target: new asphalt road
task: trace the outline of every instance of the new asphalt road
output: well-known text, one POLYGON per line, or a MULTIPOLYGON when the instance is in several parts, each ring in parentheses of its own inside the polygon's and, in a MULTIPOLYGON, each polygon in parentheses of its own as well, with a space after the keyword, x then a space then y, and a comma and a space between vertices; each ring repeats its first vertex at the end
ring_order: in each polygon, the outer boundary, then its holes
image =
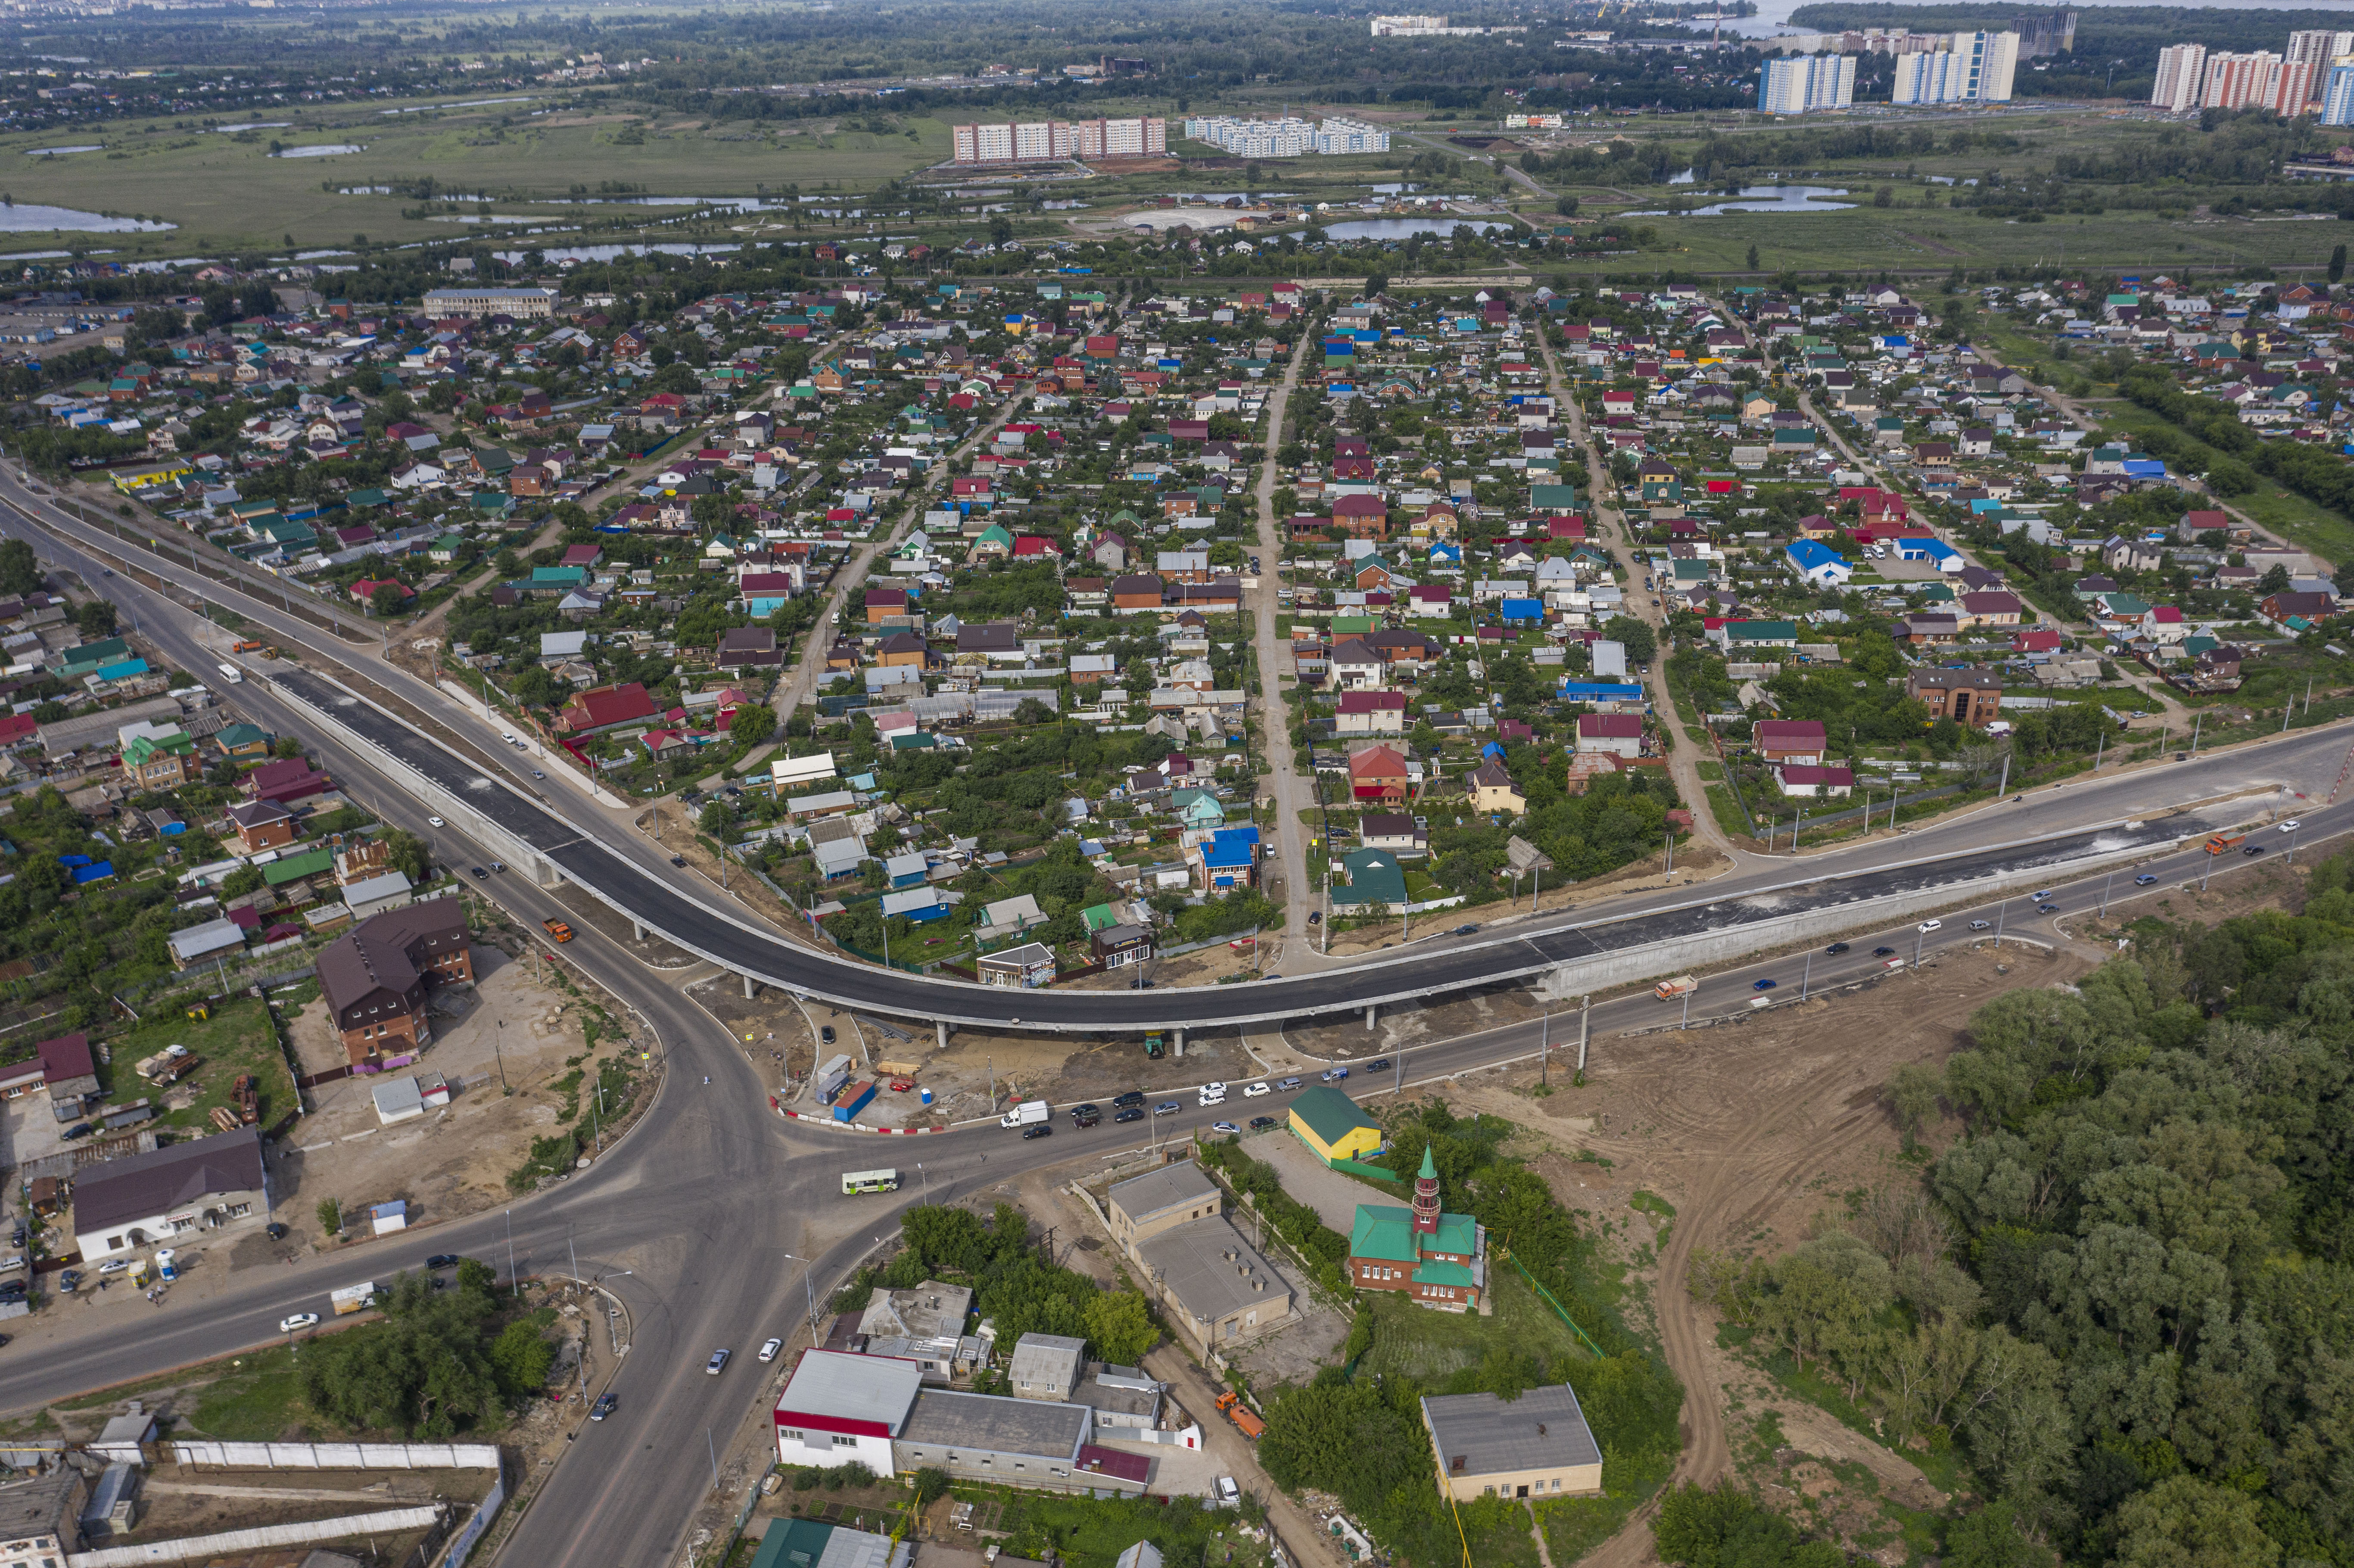
MULTIPOLYGON (((988 1123, 891 1142, 778 1119, 767 1107, 769 1086, 718 1026, 679 992, 680 976, 655 973, 585 924, 570 951, 644 1018, 667 1054, 659 1094, 643 1122, 590 1169, 505 1210, 281 1266, 244 1269, 154 1309, 131 1304, 90 1311, 67 1337, 29 1334, 0 1355, 0 1408, 15 1410, 270 1341, 287 1312, 321 1309, 330 1290, 451 1251, 528 1277, 578 1273, 599 1278, 629 1305, 635 1337, 610 1387, 621 1403, 616 1420, 589 1425, 517 1526, 503 1561, 648 1568, 674 1560, 682 1531, 710 1486, 705 1434, 723 1440, 769 1386, 750 1351, 769 1334, 788 1334, 803 1318, 805 1258, 815 1253, 814 1288, 827 1290, 921 1190, 914 1181, 896 1196, 846 1200, 838 1188, 843 1170, 920 1160, 936 1200, 1057 1161, 1097 1160, 1144 1142, 1146 1126, 1058 1127, 1053 1137, 1027 1142, 988 1123), (726 1374, 705 1378, 703 1361, 721 1345, 737 1352, 726 1374)), ((1856 865, 1875 875, 1937 843, 2003 855, 2023 836, 2071 831, 2276 779, 2317 796, 2327 789, 2346 742, 2340 730, 1990 808, 1972 828, 1918 835, 1901 850, 1770 866, 1757 885, 1856 865)), ((437 829, 366 747, 347 747, 290 696, 250 680, 233 695, 261 724, 310 739, 345 787, 397 824, 428 835, 451 863, 487 862, 498 849, 437 829)), ((0 527, 39 539, 45 556, 103 588, 171 659, 196 672, 214 664, 188 611, 0 513, 0 527)), ((1432 1080, 1531 1054, 1537 1041, 1525 1027, 1424 1046, 1352 1088, 1432 1080)), ((1150 1125, 1167 1139, 1229 1117, 1281 1112, 1286 1094, 1201 1107, 1176 1060, 1147 1064, 1139 1057, 1139 1086, 1181 1108, 1150 1125)), ((1999 912, 1958 910, 1925 938, 1907 922, 1813 961, 1816 984, 1855 979, 1885 966, 1873 945, 1911 951, 1969 938, 1968 920, 1999 912)), ((1693 1017, 1744 1009, 1758 994, 1796 997, 1802 961, 1782 959, 1707 979, 1693 1002, 1693 1017)), ((488 893, 526 925, 567 911, 547 893, 512 874, 491 883, 488 893)), ((1639 995, 1595 1009, 1596 1037, 1672 1017, 1666 1005, 1639 995)), ((2213 863, 2196 851, 2157 857, 2143 871, 2165 885, 2191 878, 2213 863)), ((2354 807, 2304 808, 2300 846, 2347 830, 2354 807)), ((2095 906, 2105 887, 2099 876, 2057 885, 2049 902, 2066 914, 2095 906)), ((307 1209, 298 1153, 275 1160, 280 1200, 307 1209)), ((761 948, 707 910, 696 917, 728 929, 748 968, 761 948)), ((578 863, 617 881, 628 866, 610 856, 578 863)), ((1381 962, 1447 963, 1476 946, 1381 962)), ((1159 1022, 1183 991, 1150 992, 1159 1022)), ((1623 901, 1640 916, 1680 898, 1623 901)), ((1738 891, 1728 877, 1711 886, 1712 902, 1725 903, 1738 891)), ((1609 941, 1607 927, 1562 940, 1609 941)), ((522 817, 533 832, 561 831, 522 817)), ((2009 927, 2026 923, 2015 900, 2009 927)))

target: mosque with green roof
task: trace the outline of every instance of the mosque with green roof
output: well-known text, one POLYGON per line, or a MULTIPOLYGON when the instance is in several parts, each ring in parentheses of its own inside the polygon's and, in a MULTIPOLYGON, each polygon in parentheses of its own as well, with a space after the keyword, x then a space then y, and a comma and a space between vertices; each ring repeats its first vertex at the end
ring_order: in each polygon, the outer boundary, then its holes
POLYGON ((1461 1311, 1488 1311, 1484 1230, 1471 1216, 1441 1211, 1438 1177, 1427 1147, 1417 1176, 1412 1207, 1368 1203, 1356 1206, 1348 1263, 1352 1280, 1359 1288, 1396 1291, 1430 1308, 1461 1311))

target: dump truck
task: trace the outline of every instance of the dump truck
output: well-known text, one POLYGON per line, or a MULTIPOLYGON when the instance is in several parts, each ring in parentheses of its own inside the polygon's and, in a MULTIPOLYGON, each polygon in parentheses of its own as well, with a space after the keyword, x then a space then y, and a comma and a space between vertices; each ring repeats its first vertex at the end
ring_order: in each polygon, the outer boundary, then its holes
POLYGON ((341 1316, 353 1314, 364 1310, 374 1304, 377 1290, 376 1283, 369 1281, 343 1288, 331 1293, 331 1302, 334 1315, 341 1316))
POLYGON ((544 927, 557 944, 567 943, 573 939, 575 933, 567 923, 554 917, 548 917, 543 921, 544 927))
POLYGON ((1257 1439, 1265 1430, 1264 1421, 1242 1401, 1239 1395, 1232 1391, 1221 1393, 1216 1402, 1217 1406, 1246 1437, 1257 1439))
POLYGON ((2234 833, 2219 833, 2211 836, 2205 843, 2206 852, 2211 855, 2219 855, 2228 852, 2232 848, 2241 843, 2247 835, 2243 832, 2234 833))
POLYGON ((1661 1001, 1672 1000, 1696 991, 1698 981, 1692 977, 1686 975, 1662 980, 1655 986, 1655 996, 1661 1001))
POLYGON ((266 646, 260 640, 244 640, 235 643, 232 648, 232 652, 237 653, 258 652, 266 646))

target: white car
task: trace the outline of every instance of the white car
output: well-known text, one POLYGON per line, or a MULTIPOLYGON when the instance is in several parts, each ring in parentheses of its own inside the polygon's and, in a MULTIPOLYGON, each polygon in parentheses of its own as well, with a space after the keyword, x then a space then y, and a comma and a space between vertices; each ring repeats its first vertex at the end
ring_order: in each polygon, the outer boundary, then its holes
POLYGON ((127 1272, 132 1266, 130 1260, 118 1258, 111 1260, 99 1266, 96 1271, 100 1276, 107 1276, 127 1272))
POLYGON ((1240 1498, 1239 1488, 1232 1476, 1219 1476, 1215 1481, 1216 1499, 1220 1506, 1230 1507, 1238 1505, 1240 1498))
POLYGON ((2279 831, 2285 832, 2293 832, 2298 831, 2302 823, 2296 820, 2290 820, 2277 824, 2279 831))
POLYGON ((1214 1093, 1205 1088, 1198 1096, 1198 1106, 1204 1107, 1222 1104, 1226 1097, 1223 1090, 1214 1093))
POLYGON ((1916 929, 1923 933, 1932 932, 1941 928, 1942 924, 1940 920, 1933 918, 1920 922, 1916 929))
POLYGON ((1201 1092, 1207 1094, 1213 1093, 1222 1095, 1226 1092, 1228 1086, 1225 1081, 1213 1081, 1204 1084, 1201 1092))
POLYGON ((317 1313, 304 1312, 292 1315, 281 1320, 278 1326, 281 1332, 290 1333, 315 1327, 321 1321, 317 1313))
POLYGON ((1245 1097, 1257 1097, 1268 1095, 1272 1092, 1270 1086, 1266 1082, 1262 1081, 1248 1085, 1244 1088, 1245 1097))
POLYGON ((512 745, 517 743, 517 737, 511 732, 503 733, 501 739, 512 745))
POLYGON ((446 826, 444 820, 438 816, 429 816, 428 820, 429 826, 439 829, 446 826))
POLYGON ((772 1362, 781 1351, 783 1341, 779 1338, 771 1337, 763 1343, 758 1353, 758 1360, 764 1363, 772 1362))

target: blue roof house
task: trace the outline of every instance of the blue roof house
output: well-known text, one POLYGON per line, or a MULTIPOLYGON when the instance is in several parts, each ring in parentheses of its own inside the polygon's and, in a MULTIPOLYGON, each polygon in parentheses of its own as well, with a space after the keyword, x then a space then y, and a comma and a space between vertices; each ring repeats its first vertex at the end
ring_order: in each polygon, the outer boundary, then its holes
POLYGON ((1786 549, 1786 557, 1794 572, 1806 582, 1815 587, 1843 586, 1852 575, 1852 567, 1843 557, 1817 540, 1802 539, 1794 540, 1786 549))

